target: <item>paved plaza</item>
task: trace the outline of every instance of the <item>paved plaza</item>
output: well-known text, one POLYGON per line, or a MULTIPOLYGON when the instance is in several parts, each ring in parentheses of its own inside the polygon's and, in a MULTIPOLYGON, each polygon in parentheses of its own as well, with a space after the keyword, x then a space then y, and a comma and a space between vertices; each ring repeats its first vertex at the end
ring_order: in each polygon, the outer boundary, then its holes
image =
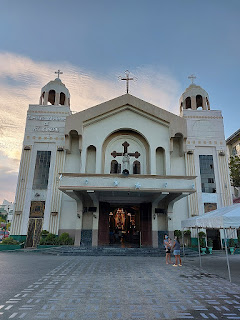
POLYGON ((114 257, 102 256, 94 257, 88 256, 76 257, 56 256, 28 253, 0 253, 0 265, 1 269, 0 278, 0 319, 79 319, 84 320, 149 319, 240 319, 240 286, 235 283, 231 283, 218 275, 211 274, 198 268, 196 258, 188 259, 183 267, 174 267, 170 265, 165 265, 163 257, 114 257))

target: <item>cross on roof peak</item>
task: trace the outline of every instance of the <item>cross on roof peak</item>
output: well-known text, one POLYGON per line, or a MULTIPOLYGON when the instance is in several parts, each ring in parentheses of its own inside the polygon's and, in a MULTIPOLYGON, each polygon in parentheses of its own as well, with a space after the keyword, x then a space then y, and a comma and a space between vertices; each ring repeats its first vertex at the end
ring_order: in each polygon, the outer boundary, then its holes
POLYGON ((126 70, 125 73, 126 76, 125 77, 121 77, 120 75, 119 80, 123 80, 126 81, 126 91, 128 95, 129 92, 129 81, 134 80, 136 81, 138 79, 134 77, 129 77, 130 73, 129 70, 126 70))
POLYGON ((57 74, 58 74, 58 79, 60 79, 59 75, 64 73, 62 72, 58 69, 59 70, 54 73, 57 74))

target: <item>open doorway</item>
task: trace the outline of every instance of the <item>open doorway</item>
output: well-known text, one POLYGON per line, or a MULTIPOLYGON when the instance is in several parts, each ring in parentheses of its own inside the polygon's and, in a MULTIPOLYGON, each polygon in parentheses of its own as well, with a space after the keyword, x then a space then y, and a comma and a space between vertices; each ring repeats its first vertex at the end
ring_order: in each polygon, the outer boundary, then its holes
POLYGON ((212 239, 213 243, 213 250, 220 250, 221 248, 221 242, 220 233, 219 229, 207 229, 206 231, 207 235, 207 239, 212 239))
POLYGON ((115 207, 111 208, 109 215, 109 244, 124 247, 139 247, 140 243, 140 213, 139 206, 127 206, 123 207, 115 207))
POLYGON ((98 242, 99 246, 112 246, 129 248, 133 247, 150 246, 152 245, 152 236, 151 213, 151 203, 133 204, 122 204, 120 205, 116 204, 112 204, 105 202, 100 202, 99 209, 99 219, 98 242))

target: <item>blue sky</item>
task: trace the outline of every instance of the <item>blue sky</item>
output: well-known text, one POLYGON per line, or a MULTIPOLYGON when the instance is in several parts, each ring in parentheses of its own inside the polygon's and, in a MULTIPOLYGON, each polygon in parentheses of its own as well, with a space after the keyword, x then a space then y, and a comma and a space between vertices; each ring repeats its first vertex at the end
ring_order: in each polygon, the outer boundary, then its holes
POLYGON ((170 111, 178 114, 178 98, 189 84, 188 75, 193 73, 197 76, 196 83, 202 86, 209 94, 211 109, 219 109, 223 111, 226 138, 239 128, 240 56, 240 0, 203 0, 199 1, 191 0, 123 0, 119 1, 109 0, 84 1, 70 0, 43 0, 39 1, 27 0, 1 0, 0 23, 0 93, 1 99, 0 132, 1 136, 0 149, 0 186, 4 184, 4 189, 0 187, 0 203, 4 197, 13 202, 28 103, 37 103, 42 86, 55 77, 54 72, 59 68, 64 71, 62 80, 70 90, 72 98, 72 109, 78 111, 109 99, 124 93, 124 84, 118 81, 118 76, 128 69, 139 79, 132 85, 130 93, 170 111))

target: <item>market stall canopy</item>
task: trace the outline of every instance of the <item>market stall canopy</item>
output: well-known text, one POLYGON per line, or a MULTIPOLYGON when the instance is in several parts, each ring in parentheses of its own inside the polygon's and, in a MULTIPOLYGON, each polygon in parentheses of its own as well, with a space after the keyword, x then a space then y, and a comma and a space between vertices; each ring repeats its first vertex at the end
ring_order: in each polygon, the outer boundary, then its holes
POLYGON ((182 228, 192 228, 196 227, 201 228, 240 228, 240 204, 234 204, 234 205, 221 208, 200 216, 196 216, 182 221, 181 224, 182 228))

